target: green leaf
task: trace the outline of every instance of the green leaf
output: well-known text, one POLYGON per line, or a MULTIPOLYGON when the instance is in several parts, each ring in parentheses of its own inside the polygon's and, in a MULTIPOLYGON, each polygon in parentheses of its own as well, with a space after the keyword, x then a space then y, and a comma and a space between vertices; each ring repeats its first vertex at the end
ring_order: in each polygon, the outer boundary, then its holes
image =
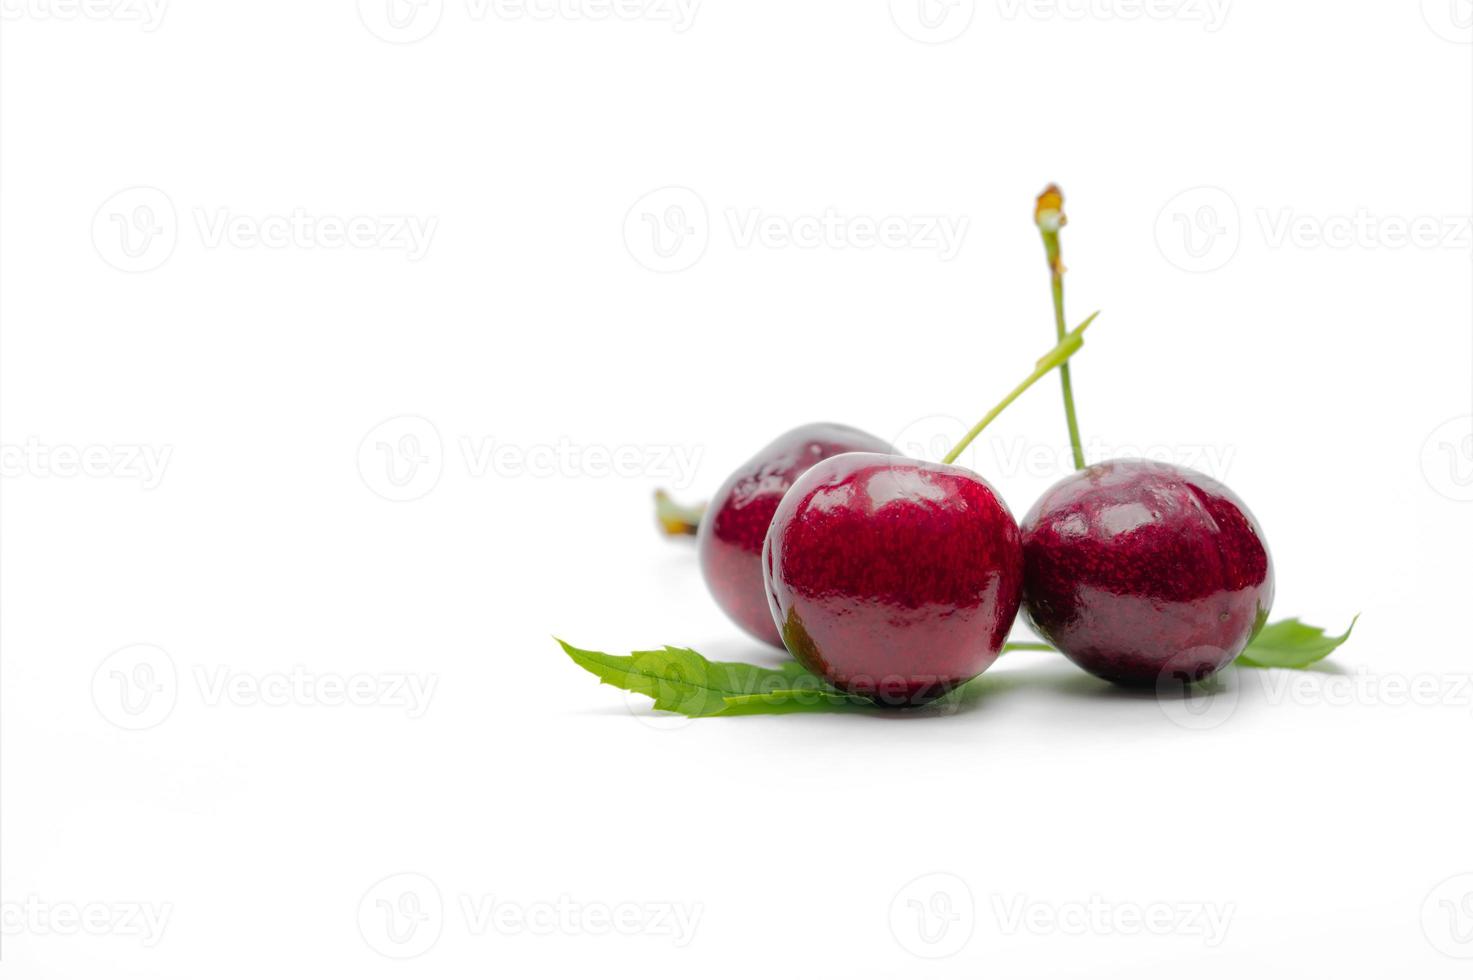
POLYGON ((771 712, 775 710, 798 711, 821 711, 834 709, 873 706, 871 700, 831 689, 819 684, 782 689, 758 694, 729 696, 725 698, 728 714, 771 712))
MULTIPOLYGON (((697 717, 804 712, 832 712, 872 706, 867 698, 843 693, 811 674, 794 659, 773 668, 735 662, 712 662, 693 650, 667 646, 661 649, 618 655, 580 649, 558 639, 560 645, 573 661, 611 686, 650 697, 656 709, 697 717)), ((1236 661, 1242 666, 1263 668, 1276 667, 1302 669, 1326 657, 1350 637, 1356 621, 1340 637, 1325 636, 1325 630, 1290 619, 1265 626, 1236 661)), ((1005 651, 1053 650, 1048 644, 1035 642, 1007 643, 1005 651)))
POLYGON ((790 661, 775 669, 742 663, 709 661, 694 650, 666 646, 663 650, 639 651, 623 656, 579 649, 559 639, 559 644, 575 663, 614 687, 651 697, 655 708, 697 718, 717 715, 801 711, 821 711, 869 704, 868 700, 839 692, 806 671, 797 661, 790 661))
POLYGON ((1349 638, 1359 617, 1357 616, 1341 636, 1325 636, 1325 629, 1305 624, 1294 618, 1270 624, 1264 627, 1235 661, 1246 667, 1303 669, 1325 658, 1349 638))

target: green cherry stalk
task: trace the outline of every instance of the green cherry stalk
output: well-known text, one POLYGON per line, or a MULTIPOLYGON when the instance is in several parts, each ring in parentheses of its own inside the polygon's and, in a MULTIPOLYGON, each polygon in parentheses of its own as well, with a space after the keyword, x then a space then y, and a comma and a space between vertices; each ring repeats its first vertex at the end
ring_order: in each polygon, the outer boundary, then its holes
POLYGON ((1069 360, 1083 344, 1083 334, 1099 315, 1098 310, 1072 331, 1065 333, 1061 331, 1056 347, 1037 361, 1034 371, 979 421, 943 459, 943 463, 952 464, 978 435, 1026 390, 1056 367, 1062 372, 1067 369, 1069 360))
MULTIPOLYGON (((1056 184, 1050 184, 1037 200, 1035 211, 1035 222, 1041 233, 1050 271, 1052 296, 1057 340, 1063 341, 1066 335, 1063 278, 1065 271, 1061 254, 1060 231, 1067 223, 1062 192, 1056 184)), ((1077 471, 1086 467, 1073 396, 1070 366, 1066 363, 1060 366, 1059 371, 1072 456, 1077 471)))

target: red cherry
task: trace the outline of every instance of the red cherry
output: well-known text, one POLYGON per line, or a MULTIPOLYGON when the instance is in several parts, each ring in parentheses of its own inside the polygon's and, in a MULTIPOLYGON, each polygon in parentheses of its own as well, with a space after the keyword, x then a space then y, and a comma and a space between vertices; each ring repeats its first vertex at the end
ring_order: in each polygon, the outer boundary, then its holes
POLYGON ((727 478, 711 502, 698 530, 698 557, 707 586, 720 607, 746 632, 780 649, 783 644, 770 614, 763 582, 761 551, 770 521, 782 497, 796 479, 816 463, 842 453, 861 451, 889 453, 894 449, 884 441, 855 428, 835 424, 819 423, 800 426, 777 438, 727 478))
POLYGON ((763 563, 772 611, 788 650, 807 668, 840 689, 895 707, 932 701, 987 669, 998 657, 1015 618, 1021 598, 1022 556, 1018 526, 998 495, 981 477, 961 467, 869 453, 852 453, 825 460, 800 477, 780 503, 768 532, 763 563))
POLYGON ((1023 522, 1025 611, 1036 630, 1086 671, 1122 685, 1152 685, 1169 679, 1196 681, 1215 673, 1236 657, 1267 620, 1274 593, 1273 565, 1260 527, 1243 502, 1218 481, 1184 467, 1138 459, 1120 459, 1091 466, 1058 482, 1039 499, 1023 522))

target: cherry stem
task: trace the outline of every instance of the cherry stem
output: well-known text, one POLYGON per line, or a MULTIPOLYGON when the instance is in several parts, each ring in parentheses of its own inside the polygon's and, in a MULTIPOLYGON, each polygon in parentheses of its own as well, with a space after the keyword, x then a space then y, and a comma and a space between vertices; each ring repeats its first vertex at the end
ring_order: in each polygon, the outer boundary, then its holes
POLYGON ((1065 334, 1056 347, 1038 361, 1034 371, 973 427, 943 459, 942 463, 951 464, 993 420, 1026 390, 1056 367, 1062 367, 1083 345, 1083 334, 1100 313, 1096 312, 1071 332, 1065 334))
MULTIPOLYGON (((1063 277, 1065 270, 1061 256, 1060 231, 1068 222, 1063 209, 1063 194, 1057 185, 1052 184, 1038 197, 1035 214, 1035 221, 1041 233, 1050 270, 1052 296, 1057 338, 1062 342, 1066 332, 1063 277)), ((1086 465, 1076 413, 1069 364, 1060 366, 1060 377, 1067 424, 1074 465, 1081 471, 1086 465)))
POLYGON ((696 535, 706 508, 706 504, 694 505, 682 505, 673 500, 665 490, 656 490, 655 495, 656 517, 662 531, 668 536, 696 535))

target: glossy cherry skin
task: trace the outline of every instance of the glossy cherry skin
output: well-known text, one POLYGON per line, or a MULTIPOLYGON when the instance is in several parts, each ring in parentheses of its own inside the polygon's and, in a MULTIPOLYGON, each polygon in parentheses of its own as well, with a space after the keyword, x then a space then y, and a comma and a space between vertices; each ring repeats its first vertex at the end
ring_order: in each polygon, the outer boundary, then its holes
POLYGON ((881 439, 851 427, 829 423, 819 423, 800 426, 777 438, 727 478, 709 505, 698 529, 697 553, 704 578, 713 597, 732 620, 753 636, 781 649, 783 644, 769 610, 763 580, 761 553, 768 527, 781 499, 797 478, 819 461, 843 453, 859 451, 890 453, 895 450, 881 439))
POLYGON ((1266 621, 1275 591, 1272 563, 1260 526, 1241 500, 1220 482, 1187 468, 1147 460, 1118 459, 1091 466, 1058 482, 1037 501, 1022 523, 1025 564, 1025 611, 1035 629, 1081 667, 1099 677, 1123 685, 1153 685, 1170 680, 1199 681, 1232 662, 1266 621))
POLYGON ((770 604, 788 650, 809 670, 844 691, 864 695, 885 706, 915 705, 934 699, 986 670, 997 659, 1018 611, 1021 598, 1022 555, 1019 528, 999 496, 982 478, 963 468, 886 455, 859 453, 836 456, 809 469, 783 498, 768 530, 763 562, 770 604))

